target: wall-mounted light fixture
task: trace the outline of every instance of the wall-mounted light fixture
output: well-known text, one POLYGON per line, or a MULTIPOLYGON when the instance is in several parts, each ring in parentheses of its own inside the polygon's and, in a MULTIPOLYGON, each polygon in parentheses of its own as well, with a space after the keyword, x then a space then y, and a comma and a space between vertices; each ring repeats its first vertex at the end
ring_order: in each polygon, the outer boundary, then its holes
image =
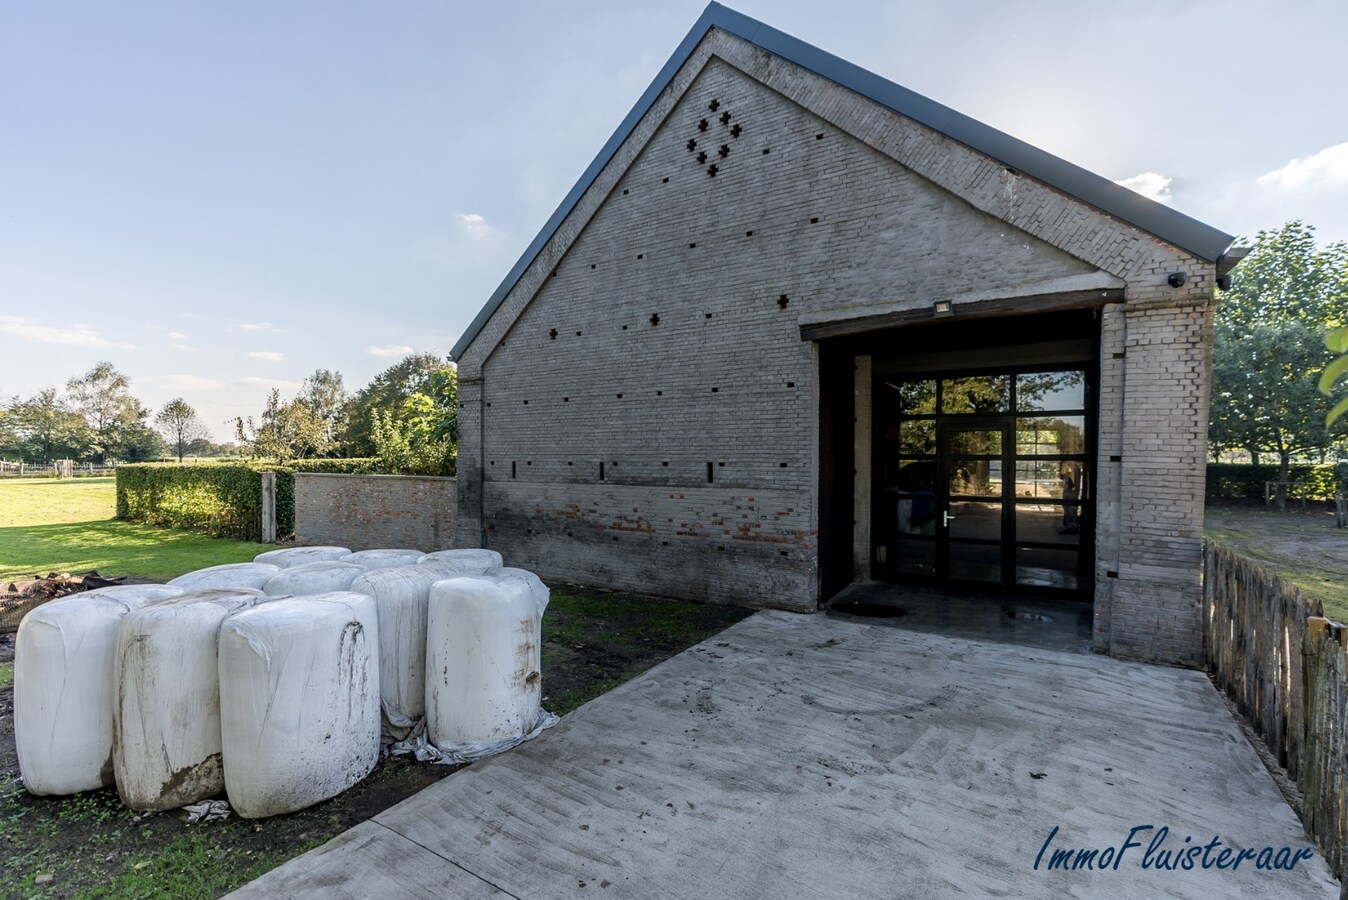
POLYGON ((953 314, 953 303, 949 300, 939 300, 934 302, 933 307, 933 314, 938 317, 945 316, 949 316, 953 314))
POLYGON ((1187 282, 1187 273, 1183 272, 1175 272, 1169 274, 1167 278, 1167 283, 1173 288, 1180 288, 1187 282))

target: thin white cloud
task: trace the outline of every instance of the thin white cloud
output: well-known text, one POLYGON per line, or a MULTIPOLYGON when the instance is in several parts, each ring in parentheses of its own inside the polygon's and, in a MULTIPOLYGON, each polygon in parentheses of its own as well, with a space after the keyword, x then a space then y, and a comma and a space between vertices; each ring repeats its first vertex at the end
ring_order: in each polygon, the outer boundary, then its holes
POLYGON ((170 348, 178 351, 191 352, 196 352, 199 348, 182 343, 175 343, 170 344, 170 348))
POLYGON ((240 323, 236 326, 244 331, 259 332, 278 332, 282 330, 274 324, 269 322, 261 322, 259 323, 240 323))
POLYGON ((1256 181, 1260 186, 1286 190, 1344 185, 1348 185, 1348 141, 1324 149, 1308 156, 1291 160, 1286 164, 1259 177, 1256 181))
POLYGON ((235 380, 235 384, 241 385, 283 389, 297 389, 302 386, 300 382, 264 378, 252 376, 248 376, 235 380))
POLYGON ((187 339, 187 336, 177 331, 171 331, 167 333, 167 337, 172 341, 181 343, 187 339))
POLYGON ((136 349, 135 345, 112 341, 104 337, 88 324, 77 323, 67 327, 60 327, 36 324, 31 318, 12 316, 0 316, 0 333, 10 334, 33 342, 57 345, 115 349, 136 349))
POLYGON ((270 351, 250 351, 247 355, 252 358, 260 360, 273 361, 282 361, 286 358, 284 352, 270 351))
POLYGON ((1148 171, 1132 177, 1118 180, 1114 182, 1154 201, 1167 204, 1171 202, 1172 198, 1170 187, 1172 179, 1154 172, 1148 171))
POLYGON ((367 352, 371 355, 378 358, 400 358, 411 354, 415 351, 410 345, 396 345, 376 346, 371 346, 367 347, 367 352))
POLYGON ((473 213, 458 213, 456 216, 465 230, 476 237, 485 238, 502 234, 499 230, 489 225, 481 214, 473 213))
POLYGON ((162 376, 150 376, 144 380, 192 390, 217 390, 228 386, 228 382, 189 374, 175 374, 162 376))

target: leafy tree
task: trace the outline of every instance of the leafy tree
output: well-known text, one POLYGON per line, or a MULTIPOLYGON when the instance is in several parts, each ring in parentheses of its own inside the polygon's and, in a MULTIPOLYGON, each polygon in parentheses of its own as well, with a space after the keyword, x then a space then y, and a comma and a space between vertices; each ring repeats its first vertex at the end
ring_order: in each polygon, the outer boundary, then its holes
MULTIPOLYGON (((1348 373, 1348 327, 1331 329, 1325 340, 1326 347, 1332 352, 1342 354, 1325 367, 1321 375, 1318 385, 1319 390, 1327 396, 1333 396, 1333 388, 1336 381, 1348 373)), ((1348 395, 1338 401, 1326 416, 1326 427, 1332 427, 1336 421, 1348 413, 1348 395)))
POLYGON ((193 407, 180 397, 167 402, 155 417, 155 422, 165 439, 176 452, 179 463, 183 461, 185 452, 196 442, 208 440, 211 435, 193 407))
POLYGON ((375 413, 372 437, 381 466, 387 471, 400 474, 453 475, 456 469, 457 445, 457 372, 450 367, 433 374, 425 391, 418 392, 405 399, 396 412, 381 410, 375 413))
POLYGON ((15 399, 4 417, 14 451, 27 463, 45 463, 55 459, 79 459, 86 456, 95 443, 96 437, 81 414, 71 409, 55 388, 47 388, 27 400, 15 399))
POLYGON ((424 393, 429 389, 432 377, 437 373, 453 371, 453 367, 434 354, 427 353, 408 356, 375 376, 367 386, 358 391, 349 403, 345 428, 341 435, 341 442, 353 457, 377 455, 373 434, 376 417, 380 411, 396 416, 405 400, 417 393, 424 393))
POLYGON ((321 455, 328 450, 327 424, 304 399, 297 398, 285 403, 280 400, 279 390, 273 389, 258 423, 252 417, 236 419, 236 435, 239 442, 248 446, 255 456, 274 459, 281 462, 321 455))
POLYGON ((1330 358, 1318 337, 1326 322, 1339 325, 1348 307, 1348 245, 1337 243, 1318 250, 1312 227, 1293 221, 1274 231, 1259 231, 1249 255, 1233 272, 1231 289, 1222 293, 1214 329, 1212 406, 1209 437, 1214 453, 1229 449, 1242 449, 1256 462, 1263 453, 1275 454, 1280 464, 1280 480, 1286 481, 1292 457, 1324 454, 1336 439, 1325 423, 1328 404, 1317 389, 1315 373, 1323 369, 1330 358))
POLYGON ((326 437, 334 452, 339 454, 346 448, 341 438, 346 428, 346 423, 351 396, 346 390, 341 373, 318 368, 311 376, 305 379, 299 398, 307 403, 314 412, 326 424, 326 437))
MULTIPOLYGON (((124 433, 143 425, 150 412, 130 394, 130 379, 106 361, 99 363, 82 376, 70 379, 67 385, 68 395, 75 409, 82 414, 95 436, 94 454, 100 463, 116 453, 123 441, 124 433)), ((145 436, 139 433, 137 443, 145 436)))

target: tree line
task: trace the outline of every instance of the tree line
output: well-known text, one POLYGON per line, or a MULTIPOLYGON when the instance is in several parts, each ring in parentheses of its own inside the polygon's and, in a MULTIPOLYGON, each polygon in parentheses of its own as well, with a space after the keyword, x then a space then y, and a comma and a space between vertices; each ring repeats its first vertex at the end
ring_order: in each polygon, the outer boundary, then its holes
POLYGON ((196 409, 183 397, 174 398, 155 411, 133 396, 130 379, 110 362, 101 362, 61 388, 48 387, 27 398, 16 396, 0 404, 0 458, 42 465, 58 458, 102 464, 112 461, 136 462, 170 458, 225 456, 262 458, 282 462, 315 457, 376 457, 386 471, 414 474, 453 474, 457 443, 456 417, 457 379, 454 367, 435 354, 414 354, 378 373, 368 385, 352 393, 345 388, 341 373, 320 368, 305 380, 296 397, 285 399, 274 389, 259 415, 235 421, 235 443, 215 443, 196 409))
POLYGON ((1256 463, 1267 460, 1278 463, 1284 482, 1293 459, 1323 462, 1348 454, 1348 420, 1335 415, 1334 383, 1344 370, 1335 371, 1335 355, 1344 351, 1343 329, 1348 326, 1348 244, 1338 242, 1318 247, 1313 227, 1295 220, 1277 229, 1258 232, 1248 255, 1233 272, 1230 288, 1219 294, 1214 323, 1213 370, 1209 439, 1212 458, 1235 452, 1256 463))

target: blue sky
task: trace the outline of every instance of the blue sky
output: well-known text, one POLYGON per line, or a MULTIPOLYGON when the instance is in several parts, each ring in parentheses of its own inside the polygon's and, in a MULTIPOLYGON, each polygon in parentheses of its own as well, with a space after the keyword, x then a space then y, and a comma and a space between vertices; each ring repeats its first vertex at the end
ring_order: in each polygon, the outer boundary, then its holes
MULTIPOLYGON (((354 389, 409 350, 446 352, 703 10, 702 0, 457 3, 441 2, 185 2, 14 2, 0 5, 0 338, 6 350, 0 396, 28 395, 109 359, 132 377, 134 392, 153 407, 183 395, 224 440, 231 417, 256 413, 272 385, 290 395, 315 367, 337 369, 354 389)), ((1348 240, 1348 97, 1338 41, 1348 27, 1348 6, 1326 2, 927 2, 739 0, 730 6, 1107 177, 1123 181, 1225 231, 1248 234, 1299 217, 1315 225, 1323 240, 1348 240)))

